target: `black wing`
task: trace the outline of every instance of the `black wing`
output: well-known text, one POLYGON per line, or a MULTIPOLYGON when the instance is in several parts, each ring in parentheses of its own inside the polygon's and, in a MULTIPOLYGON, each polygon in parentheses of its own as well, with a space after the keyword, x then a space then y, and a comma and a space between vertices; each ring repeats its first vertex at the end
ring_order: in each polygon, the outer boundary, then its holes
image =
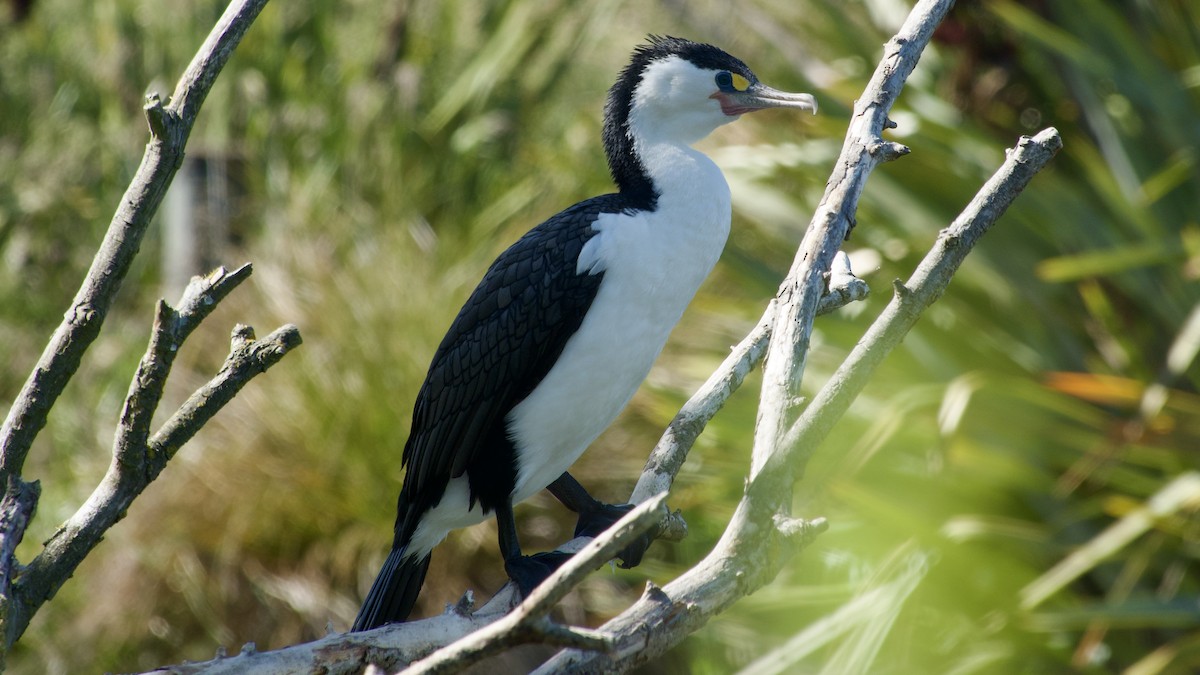
POLYGON ((602 274, 576 274, 577 259, 584 244, 594 235, 592 224, 600 214, 622 211, 626 205, 620 195, 607 195, 582 202, 537 226, 498 257, 462 308, 436 352, 414 408, 412 426, 402 459, 407 468, 399 501, 396 528, 397 544, 405 543, 423 514, 440 500, 449 479, 469 474, 472 505, 478 499, 486 512, 508 498, 515 481, 515 452, 505 430, 505 416, 538 385, 554 364, 568 340, 579 327, 599 288, 602 274))

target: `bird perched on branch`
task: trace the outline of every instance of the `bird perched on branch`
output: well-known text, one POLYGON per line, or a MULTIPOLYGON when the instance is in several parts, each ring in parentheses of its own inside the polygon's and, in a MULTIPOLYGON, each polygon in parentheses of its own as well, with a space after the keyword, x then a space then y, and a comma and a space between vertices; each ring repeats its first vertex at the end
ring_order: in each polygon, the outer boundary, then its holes
MULTIPOLYGON (((731 193, 718 166, 690 145, 746 112, 778 107, 817 111, 813 96, 778 91, 763 85, 743 62, 714 46, 671 37, 652 36, 636 50, 608 94, 603 132, 604 149, 617 192, 582 201, 535 227, 497 258, 462 308, 436 352, 418 396, 402 461, 407 469, 399 497, 393 546, 352 627, 357 632, 408 618, 429 566, 431 551, 451 530, 477 523, 495 513, 506 572, 526 595, 570 555, 558 552, 522 555, 512 506, 545 488, 579 516, 576 535, 596 535, 621 517, 631 506, 603 504, 590 496, 566 471, 635 394, 694 294, 721 254, 731 223, 731 193)), ((638 564, 646 543, 621 552, 624 566, 638 564)))

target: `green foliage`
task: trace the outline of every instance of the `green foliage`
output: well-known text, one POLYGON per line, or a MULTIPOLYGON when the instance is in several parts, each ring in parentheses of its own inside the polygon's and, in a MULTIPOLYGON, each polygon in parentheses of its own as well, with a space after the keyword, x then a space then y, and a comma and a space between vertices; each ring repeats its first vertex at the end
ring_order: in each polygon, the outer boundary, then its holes
MULTIPOLYGON (((606 499, 622 500, 669 416, 756 319, 788 264, 834 159, 854 100, 906 6, 895 2, 627 3, 518 0, 385 3, 357 0, 345 3, 274 3, 263 12, 207 101, 189 152, 237 157, 244 164, 241 248, 226 263, 255 262, 254 279, 213 316, 181 357, 164 408, 180 400, 219 366, 233 322, 300 324, 306 342, 288 364, 254 384, 183 452, 35 622, 9 663, 14 672, 128 670, 211 656, 217 646, 273 648, 347 627, 387 548, 409 407, 439 336, 492 257, 536 221, 581 198, 610 189, 598 139, 604 91, 643 33, 681 34, 726 46, 775 87, 816 92, 823 114, 811 119, 773 111, 739 121, 703 144, 726 170, 736 202, 729 249, 633 405, 580 463, 579 478, 606 499)), ((1198 299, 1200 18, 1185 0, 1143 3, 1066 0, 1057 3, 961 2, 901 95, 895 137, 914 152, 874 173, 848 246, 876 296, 818 322, 806 383, 820 386, 886 301, 890 279, 904 278, 1021 134, 1056 125, 1066 148, 997 226, 814 458, 797 490, 796 515, 827 517, 833 526, 762 592, 746 599, 656 666, 676 672, 730 672, 780 647, 806 672, 948 672, 1187 672, 1197 668, 1197 523, 1194 497, 1037 604, 1022 606, 1023 590, 1200 463, 1198 372, 1184 327, 1198 299)), ((136 163, 147 133, 138 112, 145 87, 167 93, 221 10, 219 3, 40 0, 27 23, 0 22, 0 342, 9 357, 0 372, 0 400, 12 399, 78 283, 136 163)), ((159 278, 153 233, 117 308, 31 455, 30 476, 43 479, 44 497, 23 557, 79 504, 103 472, 120 401, 144 343, 159 278)), ((700 558, 717 538, 742 489, 757 397, 751 381, 699 441, 671 500, 688 518, 692 536, 678 545, 656 544, 642 568, 595 576, 563 607, 568 619, 596 623, 637 594, 647 576, 662 583, 700 558)), ((502 581, 491 525, 455 534, 437 552, 420 610, 432 614, 468 587, 486 595, 502 581)), ((549 498, 521 509, 527 546, 551 546, 572 525, 549 498)))

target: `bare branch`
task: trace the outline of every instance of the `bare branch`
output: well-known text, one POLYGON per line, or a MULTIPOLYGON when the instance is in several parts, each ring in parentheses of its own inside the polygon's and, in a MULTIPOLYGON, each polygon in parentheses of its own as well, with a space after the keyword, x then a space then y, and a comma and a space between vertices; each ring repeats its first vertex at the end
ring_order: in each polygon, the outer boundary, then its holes
POLYGON ((248 326, 238 324, 234 329, 231 342, 233 348, 217 376, 190 397, 150 440, 150 463, 147 468, 151 479, 156 476, 180 448, 254 377, 270 368, 302 342, 298 327, 290 324, 282 326, 261 340, 255 340, 253 330, 248 326))
MULTIPOLYGON (((741 385, 746 377, 764 358, 775 320, 777 302, 773 300, 751 332, 736 346, 709 378, 685 404, 671 422, 651 453, 630 499, 630 503, 640 503, 652 495, 669 491, 692 446, 710 420, 741 385)), ((848 256, 843 252, 838 252, 829 285, 818 306, 818 315, 829 313, 851 302, 865 299, 870 291, 867 284, 853 274, 848 256)), ((686 533, 686 524, 679 518, 670 518, 659 532, 659 538, 679 541, 686 533)))
POLYGON ((156 411, 168 376, 175 357, 191 332, 215 308, 218 303, 251 274, 251 264, 246 264, 231 273, 222 266, 203 278, 195 277, 184 292, 178 311, 160 299, 157 307, 150 344, 140 362, 124 404, 114 441, 113 455, 116 462, 130 472, 144 472, 152 417, 156 411))
POLYGON ((869 294, 869 286, 852 272, 849 256, 843 251, 839 251, 835 256, 829 277, 826 291, 821 297, 817 310, 817 317, 840 308, 852 302, 864 300, 869 294))
MULTIPOLYGON (((754 441, 752 478, 765 466, 768 455, 774 452, 802 401, 800 390, 814 317, 824 288, 823 275, 829 271, 836 253, 851 231, 858 201, 869 175, 879 163, 902 156, 908 149, 882 139, 884 130, 893 126, 888 115, 937 26, 953 4, 953 0, 921 0, 913 9, 899 31, 885 46, 883 56, 863 94, 856 103, 840 156, 792 265, 777 294, 779 310, 772 332, 774 336, 768 351, 754 441)), ((777 501, 784 502, 784 495, 778 495, 777 501)))
POLYGON ((149 95, 144 110, 151 135, 139 168, 116 209, 105 236, 72 303, 0 427, 0 487, 5 493, 0 505, 0 622, 4 623, 0 658, 25 630, 36 610, 62 586, 79 564, 181 446, 249 380, 278 361, 301 341, 297 329, 289 325, 257 343, 248 328, 235 335, 233 350, 219 374, 181 408, 155 437, 150 437, 151 424, 176 354, 192 331, 228 293, 250 275, 249 264, 231 273, 222 268, 208 277, 193 279, 177 310, 159 301, 149 345, 130 385, 113 443, 113 458, 108 471, 87 502, 55 533, 28 567, 20 568, 13 555, 37 500, 37 486, 21 482, 20 474, 32 443, 45 424, 50 411, 97 335, 156 211, 183 158, 184 149, 204 99, 232 53, 267 0, 233 0, 198 52, 165 107, 157 94, 149 95))
MULTIPOLYGON (((148 442, 144 449, 128 448, 118 442, 114 449, 116 453, 107 473, 87 501, 46 543, 42 551, 17 578, 9 611, 14 639, 22 633, 36 610, 58 590, 111 526, 121 519, 132 502, 159 474, 178 449, 188 440, 250 380, 276 363, 302 341, 295 326, 287 325, 256 342, 249 327, 239 326, 234 331, 233 348, 220 372, 202 388, 193 394, 148 442), (133 455, 144 459, 131 461, 133 455)), ((157 331, 151 342, 151 349, 164 346, 157 331)), ((148 355, 144 363, 158 357, 148 355)), ((131 393, 131 398, 138 398, 141 394, 131 393)))
MULTIPOLYGON (((36 482, 27 483, 14 476, 10 476, 5 494, 0 503, 0 635, 5 636, 5 644, 11 644, 15 639, 12 630, 14 624, 10 620, 12 603, 12 581, 18 570, 18 566, 15 555, 16 548, 23 538, 25 530, 34 513, 40 494, 40 484, 36 482)), ((3 651, 0 651, 0 670, 3 666, 3 651)))
POLYGON ((149 97, 145 112, 152 134, 138 170, 122 198, 94 260, 63 321, 55 331, 0 428, 0 485, 6 484, 7 476, 19 476, 32 441, 44 426, 50 410, 79 365, 83 355, 97 335, 151 221, 183 157, 184 148, 203 101, 225 63, 267 0, 235 0, 227 9, 179 83, 169 105, 164 107, 156 94, 149 97))
MULTIPOLYGON (((751 593, 774 578, 786 560, 825 528, 824 520, 805 521, 781 515, 781 504, 770 500, 782 491, 777 483, 792 481, 792 458, 807 457, 798 450, 770 454, 767 465, 751 479, 744 496, 720 541, 703 561, 655 593, 647 595, 600 629, 616 643, 611 655, 565 650, 539 669, 538 673, 589 672, 623 672, 669 649, 740 598, 751 593)), ((997 173, 989 180, 951 227, 945 230, 909 282, 916 290, 897 283, 905 290, 893 304, 903 303, 898 310, 886 309, 844 364, 803 413, 801 424, 811 424, 811 438, 789 438, 786 447, 811 449, 841 414, 862 388, 858 379, 870 375, 863 362, 876 363, 890 351, 929 303, 941 295, 957 267, 978 240, 1037 171, 1049 161, 1062 142, 1052 128, 1032 139, 1023 138, 997 173), (901 319, 891 318, 894 311, 903 311, 901 319), (897 334, 899 320, 904 328, 897 334)), ((808 428, 797 424, 796 435, 808 428)))
POLYGON ((266 675, 296 672, 357 673, 373 664, 391 672, 411 662, 407 673, 456 672, 483 658, 517 644, 538 643, 585 649, 607 649, 610 640, 600 632, 554 624, 545 615, 592 571, 614 557, 618 551, 657 524, 666 495, 658 495, 630 512, 608 530, 586 545, 514 609, 504 590, 478 611, 472 613, 469 595, 442 615, 419 621, 390 625, 364 632, 332 635, 318 641, 269 652, 242 654, 232 657, 219 656, 212 661, 168 667, 156 672, 183 675, 222 675, 227 674, 266 675))
POLYGON ((778 470, 790 475, 800 469, 861 391, 884 357, 894 349, 916 322, 922 312, 940 297, 952 277, 975 244, 999 218, 1038 171, 1045 167, 1063 145, 1056 129, 1049 128, 1032 137, 1022 137, 1015 148, 1008 151, 1005 163, 987 182, 950 226, 941 232, 937 241, 906 283, 896 282, 894 298, 784 437, 780 452, 774 453, 768 461, 768 472, 778 470))
POLYGON ((217 657, 209 661, 168 666, 152 671, 159 674, 184 675, 281 675, 316 672, 332 675, 355 675, 373 667, 379 672, 394 672, 404 665, 462 637, 470 634, 502 618, 512 605, 494 607, 490 604, 472 613, 468 607, 451 606, 444 614, 415 622, 389 626, 366 632, 329 635, 319 640, 265 652, 247 648, 232 657, 218 651, 217 657))

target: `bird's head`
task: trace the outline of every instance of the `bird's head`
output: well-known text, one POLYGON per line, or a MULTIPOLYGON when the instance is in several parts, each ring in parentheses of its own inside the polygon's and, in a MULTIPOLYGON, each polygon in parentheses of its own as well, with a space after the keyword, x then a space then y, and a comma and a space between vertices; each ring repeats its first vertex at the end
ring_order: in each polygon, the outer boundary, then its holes
POLYGON ((816 101, 811 94, 782 92, 762 84, 744 62, 714 46, 673 37, 650 36, 647 43, 636 48, 629 63, 610 90, 605 111, 604 139, 614 177, 620 187, 625 188, 623 173, 640 167, 621 165, 635 162, 641 145, 664 142, 690 145, 705 137, 715 129, 747 112, 778 107, 817 111, 816 101))

